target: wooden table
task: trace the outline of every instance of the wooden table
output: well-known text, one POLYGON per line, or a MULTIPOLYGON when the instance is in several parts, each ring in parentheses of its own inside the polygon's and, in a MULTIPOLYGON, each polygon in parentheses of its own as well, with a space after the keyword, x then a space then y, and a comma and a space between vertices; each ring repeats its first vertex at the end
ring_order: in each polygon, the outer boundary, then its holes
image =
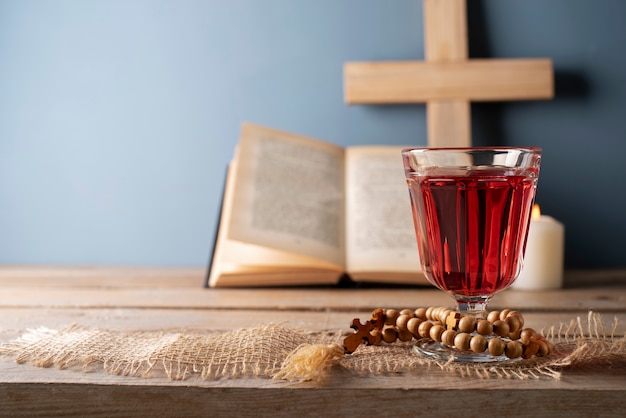
MULTIPOLYGON (((78 369, 61 370, 16 364, 12 358, 1 358, 0 363, 0 416, 221 416, 353 416, 486 416, 626 416, 626 374, 623 368, 599 371, 579 370, 565 373, 561 380, 530 380, 465 378, 434 370, 423 376, 401 373, 386 375, 358 376, 338 369, 324 385, 315 382, 295 383, 258 378, 171 381, 160 377, 126 377, 97 372, 86 373, 78 369)), ((42 326, 57 329, 72 323, 95 327, 126 330, 161 330, 168 331, 214 329, 229 330, 249 327, 267 322, 281 322, 311 330, 347 329, 353 317, 368 318, 372 309, 378 307, 407 307, 451 305, 447 295, 432 289, 345 288, 267 289, 203 289, 204 269, 106 268, 57 268, 0 266, 0 343, 11 341, 30 328, 42 326)), ((590 309, 626 323, 626 283, 624 271, 569 274, 566 278, 567 288, 560 291, 531 292, 508 290, 494 297, 492 309, 508 307, 524 312, 527 323, 538 329, 586 315, 590 309)), ((624 325, 619 325, 618 333, 624 336, 624 325)))

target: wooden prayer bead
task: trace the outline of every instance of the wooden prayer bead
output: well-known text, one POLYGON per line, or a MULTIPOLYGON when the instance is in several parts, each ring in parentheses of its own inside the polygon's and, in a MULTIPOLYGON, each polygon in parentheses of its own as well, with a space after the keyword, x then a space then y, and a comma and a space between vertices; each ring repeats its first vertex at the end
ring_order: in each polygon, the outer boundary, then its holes
POLYGON ((469 350, 470 347, 471 335, 467 333, 458 333, 454 339, 454 345, 457 349, 462 350, 469 350))
POLYGON ((432 312, 434 308, 435 307, 430 307, 426 309, 426 319, 431 320, 432 320, 432 312))
POLYGON ((426 338, 429 337, 430 328, 434 325, 431 322, 425 321, 419 325, 418 330, 420 337, 426 338))
POLYGON ((430 338, 434 340, 435 341, 441 341, 441 337, 445 329, 442 325, 439 324, 435 324, 430 328, 429 333, 430 338))
POLYGON ((521 356, 523 352, 523 348, 521 344, 517 341, 510 341, 506 343, 505 350, 505 355, 509 358, 514 359, 512 358, 517 358, 521 356))
POLYGON ((447 308, 439 306, 435 308, 432 313, 434 322, 435 321, 439 321, 441 312, 445 310, 447 308))
POLYGON ((417 318, 424 320, 426 320, 426 308, 417 308, 414 313, 417 318))
POLYGON ((451 309, 445 308, 446 309, 442 309, 439 314, 439 321, 443 324, 445 324, 448 317, 452 311, 451 309))
POLYGON ((523 345, 523 350, 522 357, 525 359, 531 358, 534 355, 539 351, 539 345, 537 341, 535 341, 531 340, 528 345, 523 345))
POLYGON ((400 314, 397 310, 393 309, 389 309, 385 311, 386 318, 385 319, 385 324, 388 325, 393 325, 395 324, 397 319, 400 314))
POLYGON ((508 315, 511 311, 510 309, 505 309, 500 312, 499 317, 500 320, 504 320, 506 319, 508 315))
POLYGON ((497 320, 493 322, 493 331, 496 335, 501 336, 507 336, 510 330, 509 326, 505 321, 501 320, 497 320))
POLYGON ((520 339, 523 344, 528 344, 530 341, 532 337, 536 333, 534 329, 530 328, 524 328, 520 334, 520 339))
POLYGON ((408 320, 407 325, 407 329, 414 337, 419 338, 419 329, 418 331, 419 325, 423 322, 420 318, 413 317, 408 320))
POLYGON ((500 356, 504 353, 506 344, 502 339, 498 338, 491 338, 488 343, 488 347, 489 353, 493 356, 500 356))
POLYGON ((400 311, 400 315, 408 315, 409 317, 413 317, 414 315, 414 311, 410 309, 406 308, 400 311))
POLYGON ((473 352, 480 353, 484 352, 487 348, 487 339, 482 335, 479 334, 472 336, 470 342, 470 348, 473 352))
POLYGON ((431 312, 431 320, 436 321, 438 321, 440 312, 443 309, 440 307, 435 307, 431 312))
POLYGON ((516 316, 510 316, 510 315, 505 318, 505 322, 509 325, 510 331, 508 332, 513 333, 514 333, 521 329, 521 324, 519 320, 516 316))
POLYGON ((413 334, 406 329, 402 330, 399 330, 398 333, 398 338, 399 340, 404 342, 411 341, 413 338, 413 334))
POLYGON ((551 352, 554 351, 554 344, 547 340, 543 340, 543 341, 548 347, 548 348, 546 356, 548 356, 553 353, 551 352))
POLYGON ((465 316, 460 319, 458 323, 458 327, 459 331, 467 333, 471 333, 475 330, 476 322, 474 318, 470 316, 465 316))
POLYGON ((487 316, 487 320, 493 324, 495 321, 499 320, 500 316, 500 312, 498 311, 491 311, 487 316))
POLYGON ((476 332, 484 336, 491 334, 493 331, 493 326, 491 322, 485 319, 481 320, 479 320, 476 326, 476 332))
POLYGON ((446 345, 451 347, 454 346, 454 340, 457 335, 456 331, 451 329, 447 329, 442 333, 441 338, 441 342, 446 345))
POLYGON ((521 313, 517 311, 510 311, 507 317, 511 317, 513 316, 517 317, 520 323, 520 327, 523 327, 524 325, 524 319, 521 313))
POLYGON ((407 321, 412 318, 405 314, 401 314, 397 319, 396 322, 396 326, 397 326, 399 330, 407 330, 407 321))
POLYGON ((515 332, 509 332, 508 337, 509 339, 514 340, 518 340, 520 337, 522 329, 519 329, 515 332))
POLYGON ((393 327, 385 327, 382 332, 382 339, 387 343, 393 343, 396 341, 397 337, 397 332, 395 328, 393 327))

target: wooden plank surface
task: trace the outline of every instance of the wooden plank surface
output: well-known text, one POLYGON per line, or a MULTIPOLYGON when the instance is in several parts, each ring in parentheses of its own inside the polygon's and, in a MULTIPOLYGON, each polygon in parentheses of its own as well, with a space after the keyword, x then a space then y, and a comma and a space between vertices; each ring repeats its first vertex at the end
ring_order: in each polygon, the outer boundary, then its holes
MULTIPOLYGON (((126 289, 96 288, 71 290, 56 288, 35 289, 31 287, 1 287, 0 292, 0 307, 63 308, 89 309, 96 308, 123 308, 127 307, 177 309, 191 308, 198 309, 239 309, 243 310, 262 309, 279 312, 289 310, 328 310, 348 312, 370 311, 378 307, 415 308, 422 306, 452 306, 452 299, 441 291, 430 289, 317 289, 313 288, 295 289, 211 289, 176 288, 162 289, 130 288, 126 289)), ((494 309, 509 308, 527 312, 563 312, 584 313, 590 310, 601 312, 622 312, 626 301, 626 290, 622 288, 592 289, 572 289, 537 292, 510 289, 495 296, 490 305, 494 309)))
MULTIPOLYGON (((328 381, 297 383, 257 378, 224 379, 213 381, 194 378, 183 381, 173 381, 157 376, 147 378, 114 376, 95 371, 46 369, 17 364, 9 357, 0 360, 0 416, 204 416, 291 416, 298 414, 321 416, 343 416, 370 409, 378 415, 413 416, 416 410, 433 416, 458 414, 460 405, 481 405, 480 409, 464 408, 464 416, 484 416, 486 407, 498 412, 505 408, 509 416, 527 416, 530 404, 536 416, 623 416, 626 411, 626 374, 622 369, 568 372, 561 380, 528 380, 463 378, 433 369, 384 375, 358 376, 344 370, 334 371, 328 381)), ((239 329, 272 322, 309 330, 348 330, 354 317, 366 318, 373 308, 381 306, 398 308, 450 304, 450 298, 442 292, 428 288, 387 288, 221 289, 203 289, 205 269, 176 269, 36 267, 0 266, 0 343, 13 340, 30 328, 42 326, 57 329, 72 324, 113 329, 176 332, 239 329)), ((616 334, 624 336, 626 320, 626 286, 622 272, 612 272, 605 281, 602 275, 582 274, 575 279, 578 286, 560 291, 538 292, 508 290, 494 297, 492 308, 512 307, 523 312, 527 323, 538 329, 584 317, 590 309, 620 321, 616 334), (604 283, 604 286, 591 286, 587 281, 604 283)))

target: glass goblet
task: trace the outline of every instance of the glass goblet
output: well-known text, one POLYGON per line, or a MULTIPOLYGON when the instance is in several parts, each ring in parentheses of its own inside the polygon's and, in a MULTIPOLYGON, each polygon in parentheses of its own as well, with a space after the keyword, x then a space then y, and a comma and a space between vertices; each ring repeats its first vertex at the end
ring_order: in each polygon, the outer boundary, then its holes
MULTIPOLYGON (((494 294, 510 286, 521 270, 540 166, 541 149, 532 147, 475 147, 471 148, 414 148, 402 150, 402 155, 409 192, 421 264, 427 279, 436 287, 450 294, 455 300, 458 313, 486 319, 488 301, 494 294)), ((461 361, 497 361, 508 360, 505 356, 492 356, 487 353, 476 353, 456 349, 439 343, 423 341, 416 347, 421 354, 442 358, 452 357, 461 361)))

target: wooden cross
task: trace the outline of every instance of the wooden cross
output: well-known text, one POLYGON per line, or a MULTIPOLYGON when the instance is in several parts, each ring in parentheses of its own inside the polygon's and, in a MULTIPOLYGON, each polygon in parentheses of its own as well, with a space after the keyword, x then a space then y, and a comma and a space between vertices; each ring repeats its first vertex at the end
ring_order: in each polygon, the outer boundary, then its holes
POLYGON ((466 5, 464 0, 424 0, 425 62, 413 61, 391 62, 358 62, 346 63, 344 67, 345 99, 348 104, 427 103, 428 147, 458 147, 471 146, 471 122, 470 101, 487 101, 549 99, 553 97, 553 73, 551 59, 502 59, 496 60, 468 59, 466 5))

